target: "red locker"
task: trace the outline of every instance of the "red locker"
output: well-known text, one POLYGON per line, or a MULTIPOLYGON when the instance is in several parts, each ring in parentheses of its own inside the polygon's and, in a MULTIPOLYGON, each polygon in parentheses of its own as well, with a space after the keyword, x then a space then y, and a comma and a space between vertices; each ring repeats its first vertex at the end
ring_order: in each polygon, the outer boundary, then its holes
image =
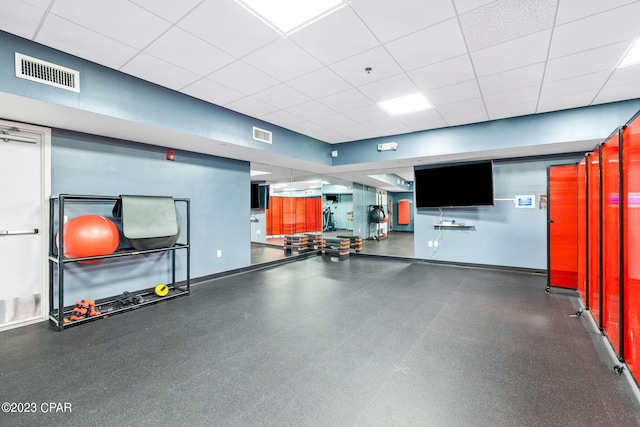
POLYGON ((577 289, 577 172, 577 165, 550 166, 548 170, 548 236, 549 240, 548 257, 548 285, 573 289, 577 289))

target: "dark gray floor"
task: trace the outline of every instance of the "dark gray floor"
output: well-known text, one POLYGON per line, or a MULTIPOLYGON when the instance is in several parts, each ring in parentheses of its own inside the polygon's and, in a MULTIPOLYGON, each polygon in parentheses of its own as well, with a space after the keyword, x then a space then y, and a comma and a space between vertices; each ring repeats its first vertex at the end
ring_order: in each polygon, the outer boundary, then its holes
POLYGON ((344 262, 328 262, 317 257, 220 279, 195 286, 192 295, 54 333, 45 323, 0 333, 0 390, 2 402, 34 402, 39 410, 34 414, 0 414, 0 425, 257 426, 639 426, 640 406, 627 377, 613 373, 613 361, 602 338, 587 316, 571 317, 580 304, 573 292, 544 293, 545 277, 526 273, 378 260, 355 256, 344 262), (42 402, 70 403, 73 413, 41 413, 42 402))

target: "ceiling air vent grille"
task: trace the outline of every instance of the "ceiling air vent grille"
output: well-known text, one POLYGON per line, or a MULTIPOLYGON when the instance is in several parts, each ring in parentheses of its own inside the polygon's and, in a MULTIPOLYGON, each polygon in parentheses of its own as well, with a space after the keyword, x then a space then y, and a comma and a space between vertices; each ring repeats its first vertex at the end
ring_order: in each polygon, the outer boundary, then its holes
POLYGON ((263 142, 271 144, 272 142, 272 132, 255 127, 253 127, 253 139, 263 142))
POLYGON ((54 64, 24 55, 16 52, 15 57, 16 77, 23 78, 29 80, 72 91, 79 92, 79 72, 75 70, 70 69, 54 64))

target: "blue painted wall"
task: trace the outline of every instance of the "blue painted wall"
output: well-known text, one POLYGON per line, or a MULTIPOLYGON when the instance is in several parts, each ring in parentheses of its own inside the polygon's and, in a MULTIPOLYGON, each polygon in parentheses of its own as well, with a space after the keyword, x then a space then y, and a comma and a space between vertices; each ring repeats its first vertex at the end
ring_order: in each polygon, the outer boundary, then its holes
MULTIPOLYGON (((118 195, 127 194, 172 196, 191 199, 191 277, 195 278, 250 265, 250 176, 247 162, 179 151, 175 162, 165 161, 165 150, 161 148, 61 130, 52 130, 52 194, 118 195), (217 258, 217 250, 222 250, 222 256, 217 258)), ((82 298, 99 298, 150 287, 170 281, 168 256, 146 255, 124 260, 110 260, 91 265, 70 264, 65 278, 66 304, 82 298)), ((110 214, 112 205, 73 206, 67 210, 70 218, 82 213, 110 214)), ((185 278, 185 251, 177 251, 178 281, 185 278)), ((181 230, 186 227, 182 205, 178 205, 181 230)))
POLYGON ((329 144, 227 109, 154 84, 13 35, 0 31, 0 91, 100 114, 218 140, 242 146, 292 157, 327 165, 331 164, 329 144), (80 93, 71 92, 15 77, 15 51, 20 53, 76 70, 80 72, 80 93), (253 140, 252 133, 253 125, 273 132, 273 144, 268 144, 253 140))
POLYGON ((533 146, 562 142, 604 139, 619 126, 624 125, 640 108, 640 99, 541 114, 499 120, 454 127, 423 131, 389 137, 377 138, 334 145, 333 149, 339 150, 340 156, 333 159, 333 165, 340 165, 387 161, 409 158, 425 157, 533 146), (396 141, 399 145, 396 151, 377 152, 377 143, 396 141))
MULTIPOLYGON (((414 231, 414 254, 415 258, 432 259, 455 262, 538 269, 547 269, 547 210, 538 208, 537 201, 535 209, 516 209, 513 202, 497 200, 493 207, 457 208, 442 209, 442 213, 436 209, 414 209, 415 226, 414 231), (433 227, 442 219, 472 225, 473 229, 445 229, 439 230, 433 227), (429 241, 438 241, 438 248, 428 246, 429 241)), ((494 199, 513 199, 515 195, 547 194, 547 169, 549 165, 576 163, 580 156, 570 156, 563 158, 494 162, 494 199)))

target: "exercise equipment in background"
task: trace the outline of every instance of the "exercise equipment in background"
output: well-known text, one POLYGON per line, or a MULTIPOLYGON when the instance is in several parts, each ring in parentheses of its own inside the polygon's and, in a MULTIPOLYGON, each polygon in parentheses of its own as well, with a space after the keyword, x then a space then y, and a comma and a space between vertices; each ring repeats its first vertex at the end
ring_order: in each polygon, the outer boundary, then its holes
MULTIPOLYGON (((115 252, 118 247, 120 239, 120 234, 116 224, 112 221, 102 216, 96 215, 83 215, 73 218, 64 224, 64 256, 67 258, 82 258, 87 257, 109 255, 115 252)), ((101 260, 87 260, 81 262, 88 263, 97 262, 101 260)))

